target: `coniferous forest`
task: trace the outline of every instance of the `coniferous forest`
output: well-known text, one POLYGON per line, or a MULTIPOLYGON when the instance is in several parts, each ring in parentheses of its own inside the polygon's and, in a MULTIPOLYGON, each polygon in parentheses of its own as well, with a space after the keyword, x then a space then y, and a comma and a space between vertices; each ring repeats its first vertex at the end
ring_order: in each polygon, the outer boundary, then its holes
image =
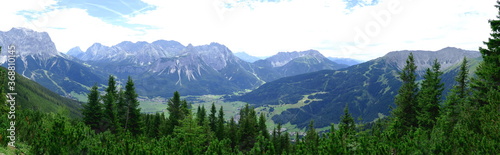
MULTIPOLYGON (((13 153, 36 154, 208 154, 500 154, 500 50, 500 19, 489 20, 492 32, 490 38, 485 42, 486 48, 480 48, 483 60, 473 75, 469 77, 468 60, 464 58, 452 89, 449 94, 443 94, 440 65, 435 61, 431 68, 427 69, 421 82, 417 82, 416 67, 412 53, 407 59, 405 67, 398 73, 402 84, 395 99, 396 107, 392 107, 392 116, 365 124, 357 124, 346 107, 337 128, 332 123, 330 131, 317 133, 312 120, 305 134, 282 132, 279 123, 274 130, 268 131, 265 114, 256 112, 250 104, 240 109, 239 118, 224 119, 224 107, 192 107, 187 100, 181 100, 181 94, 173 91, 173 97, 168 100, 167 116, 162 113, 152 114, 140 113, 138 96, 136 92, 133 79, 129 78, 124 88, 118 88, 114 76, 109 76, 108 85, 102 93, 97 85, 93 86, 88 94, 88 102, 84 104, 81 117, 70 117, 62 113, 45 113, 38 111, 19 108, 16 112, 16 127, 17 135, 16 148, 13 153)), ((0 141, 4 148, 10 140, 3 135, 8 135, 8 117, 0 117, 1 136, 0 141)), ((6 103, 6 90, 1 88, 0 102, 6 103)), ((6 72, 2 70, 2 88, 6 86, 6 72)), ((8 112, 8 108, 1 106, 2 116, 8 112)), ((500 1, 496 7, 500 10, 500 1)))

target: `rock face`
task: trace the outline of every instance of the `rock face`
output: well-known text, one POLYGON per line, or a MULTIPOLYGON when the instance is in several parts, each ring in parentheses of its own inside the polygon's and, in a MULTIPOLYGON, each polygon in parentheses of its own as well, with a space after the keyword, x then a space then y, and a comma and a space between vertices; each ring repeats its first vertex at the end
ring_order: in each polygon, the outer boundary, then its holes
POLYGON ((337 69, 343 67, 327 59, 317 51, 312 50, 302 52, 280 53, 270 58, 252 63, 244 61, 237 57, 224 45, 217 43, 213 43, 206 45, 197 46, 189 45, 185 46, 175 41, 170 41, 160 40, 152 43, 142 42, 133 43, 128 41, 109 47, 97 43, 88 48, 83 54, 77 51, 73 52, 68 51, 69 54, 95 67, 102 72, 115 75, 120 79, 125 80, 128 76, 132 76, 136 81, 137 89, 140 94, 153 97, 158 96, 168 97, 169 92, 178 91, 183 94, 192 95, 215 94, 226 94, 247 89, 253 89, 265 83, 282 77, 326 69, 337 69))
MULTIPOLYGON (((32 30, 21 28, 14 28, 6 32, 0 32, 0 46, 7 47, 11 44, 15 44, 17 53, 16 64, 16 71, 25 77, 37 82, 51 90, 59 94, 68 96, 73 92, 86 92, 87 90, 86 86, 90 86, 97 82, 98 83, 102 83, 105 81, 91 69, 77 62, 66 58, 66 56, 57 52, 55 45, 49 36, 46 32, 37 32, 32 30)), ((6 60, 7 52, 2 52, 0 59, 0 63, 3 66, 7 66, 6 60)))
POLYGON ((190 95, 217 94, 224 94, 246 89, 252 89, 257 87, 264 83, 257 75, 251 72, 252 68, 251 64, 235 57, 229 49, 223 45, 216 43, 212 43, 208 45, 196 46, 191 45, 185 46, 175 41, 171 41, 160 40, 152 43, 142 42, 133 43, 128 41, 109 47, 97 43, 88 48, 83 54, 77 54, 68 53, 106 73, 115 75, 120 79, 124 80, 129 76, 136 80, 137 90, 139 94, 149 96, 163 96, 167 97, 174 91, 178 91, 183 94, 190 95))
MULTIPOLYGON (((12 44, 16 46, 16 50, 18 55, 23 56, 33 55, 42 59, 45 59, 59 55, 58 54, 55 45, 51 40, 47 32, 37 32, 29 29, 21 28, 13 28, 6 32, 0 32, 0 45, 6 48, 12 44)), ((6 55, 6 52, 2 52, 2 56, 6 55)))

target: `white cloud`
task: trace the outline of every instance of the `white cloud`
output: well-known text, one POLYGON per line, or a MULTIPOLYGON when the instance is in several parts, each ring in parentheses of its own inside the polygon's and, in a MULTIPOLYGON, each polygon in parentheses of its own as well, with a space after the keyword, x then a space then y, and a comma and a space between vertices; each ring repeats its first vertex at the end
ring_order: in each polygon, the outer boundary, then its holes
POLYGON ((0 13, 2 16, 0 17, 2 20, 2 24, 0 24, 0 30, 3 31, 7 31, 11 29, 13 27, 30 27, 34 28, 30 22, 21 15, 18 15, 18 11, 25 10, 37 11, 41 11, 55 4, 57 2, 54 0, 18 0, 14 1, 0 1, 0 6, 2 6, 0 9, 0 13))
MULTIPOLYGON (((409 49, 436 50, 449 46, 457 47, 476 51, 489 36, 490 29, 487 20, 495 18, 498 11, 494 6, 495 1, 459 0, 442 0, 438 1, 428 0, 380 0, 378 4, 373 6, 356 7, 348 13, 342 0, 295 0, 275 2, 255 2, 233 3, 233 8, 226 8, 222 4, 231 1, 218 0, 142 0, 146 3, 156 6, 156 10, 147 11, 143 13, 127 16, 130 24, 152 25, 153 29, 143 29, 144 33, 128 28, 107 23, 98 18, 90 16, 84 9, 61 9, 46 13, 33 22, 29 22, 15 13, 20 10, 41 10, 52 5, 54 1, 45 1, 40 5, 17 5, 13 8, 0 10, 3 19, 11 22, 1 25, 0 29, 5 31, 12 27, 23 26, 49 32, 59 50, 65 52, 70 48, 79 45, 83 50, 95 42, 100 42, 106 45, 112 45, 125 40, 136 41, 142 40, 151 42, 158 39, 177 40, 184 44, 191 43, 197 45, 218 42, 226 45, 235 52, 244 51, 256 56, 270 55, 282 51, 294 51, 316 49, 328 56, 345 57, 351 57, 366 60, 381 56, 390 51, 409 49), (380 15, 385 21, 379 22, 375 16, 380 15), (396 11, 391 11, 391 5, 396 7, 396 11), (50 27, 63 28, 54 30, 50 27)), ((17 1, 9 4, 22 3, 17 1)))
POLYGON ((489 30, 487 20, 495 17, 496 10, 493 6, 494 2, 467 0, 443 0, 439 1, 423 0, 418 1, 404 0, 381 0, 378 5, 358 7, 346 14, 345 5, 342 1, 310 0, 296 0, 277 3, 252 3, 250 8, 245 5, 237 5, 232 8, 225 8, 218 5, 221 1, 206 1, 202 4, 195 0, 179 1, 173 1, 145 0, 145 2, 158 6, 158 10, 151 11, 145 14, 130 18, 130 22, 157 26, 159 29, 151 30, 143 37, 157 39, 161 38, 178 40, 184 43, 204 44, 215 41, 228 45, 234 51, 245 51, 251 54, 260 56, 273 54, 282 51, 317 49, 329 56, 354 57, 367 60, 381 56, 390 51, 408 49, 437 50, 449 46, 453 46, 473 50, 480 46, 482 41, 487 39, 489 30), (374 16, 382 12, 389 12, 389 19, 387 23, 377 21, 374 16), (363 42, 359 36, 364 33, 367 37, 369 42, 363 42), (391 11, 391 6, 396 6, 396 11, 391 11), (357 49, 345 51, 352 46, 357 49), (468 15, 464 15, 465 12, 472 12, 468 15))

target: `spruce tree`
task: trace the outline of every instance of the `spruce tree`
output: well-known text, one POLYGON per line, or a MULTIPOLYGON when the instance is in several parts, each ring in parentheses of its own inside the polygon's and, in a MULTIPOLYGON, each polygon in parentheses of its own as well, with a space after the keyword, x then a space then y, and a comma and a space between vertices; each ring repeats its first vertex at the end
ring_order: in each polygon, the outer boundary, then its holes
POLYGON ((224 139, 225 138, 224 121, 224 113, 223 108, 221 105, 219 112, 218 119, 217 117, 216 137, 220 140, 224 139))
POLYGON ((416 95, 417 97, 418 87, 416 81, 416 76, 415 72, 417 67, 414 62, 414 58, 412 53, 410 53, 406 61, 406 64, 402 71, 399 74, 402 81, 402 85, 399 89, 398 94, 395 98, 395 103, 397 107, 391 112, 395 120, 394 129, 396 129, 398 134, 404 134, 408 131, 413 127, 417 127, 418 123, 416 116, 417 116, 416 108, 417 106, 417 102, 416 95))
POLYGON ((117 113, 117 117, 118 125, 120 125, 118 129, 121 130, 123 130, 125 127, 126 122, 128 115, 128 107, 125 98, 125 92, 123 89, 119 89, 118 93, 117 94, 116 109, 117 113))
POLYGON ((231 142, 230 141, 231 148, 235 148, 237 145, 239 140, 238 139, 238 128, 236 123, 233 116, 232 118, 231 116, 231 118, 228 124, 227 136, 231 142))
POLYGON ((198 107, 197 116, 198 125, 203 126, 206 116, 206 111, 204 105, 202 105, 200 109, 200 106, 198 107))
POLYGON ((344 115, 341 116, 341 121, 340 119, 339 127, 340 133, 344 135, 350 135, 354 133, 355 131, 355 124, 354 119, 349 112, 347 103, 344 109, 344 115))
MULTIPOLYGON (((490 27, 492 31, 490 34, 491 37, 484 44, 488 47, 484 48, 480 47, 479 50, 481 52, 483 60, 478 67, 475 73, 478 76, 472 79, 471 88, 472 86, 474 96, 473 101, 479 106, 483 106, 487 104, 493 104, 497 105, 500 104, 500 51, 498 50, 500 46, 500 15, 496 18, 498 19, 490 20, 489 19, 490 27)), ((497 1, 496 7, 500 10, 500 1, 497 1)))
POLYGON ((118 94, 116 86, 116 82, 114 76, 110 75, 109 77, 108 84, 108 88, 106 89, 106 93, 103 99, 105 107, 104 112, 105 116, 106 128, 111 131, 114 132, 118 127, 119 126, 117 116, 117 105, 116 105, 118 94))
POLYGON ((304 138, 304 142, 307 148, 308 148, 308 152, 312 154, 319 154, 318 151, 319 139, 318 133, 316 131, 314 127, 314 122, 312 119, 309 124, 308 129, 304 138))
POLYGON ((240 110, 240 115, 238 137, 240 141, 239 143, 240 145, 240 150, 246 151, 250 150, 253 146, 258 135, 258 124, 256 114, 253 107, 251 107, 247 104, 245 107, 240 110))
POLYGON ((168 118, 170 122, 170 127, 168 130, 170 131, 166 132, 169 134, 173 132, 174 127, 179 125, 180 124, 179 122, 182 118, 182 110, 181 103, 182 105, 179 92, 175 91, 177 92, 174 92, 174 96, 170 99, 168 101, 167 105, 168 105, 167 109, 169 113, 169 117, 168 118))
POLYGON ((463 108, 467 104, 469 96, 471 92, 469 85, 469 79, 468 72, 469 74, 468 66, 468 62, 466 57, 464 57, 462 63, 461 63, 459 71, 455 78, 456 83, 450 91, 445 102, 445 109, 444 111, 447 116, 448 120, 449 118, 450 123, 454 124, 456 122, 458 114, 460 111, 461 107, 463 108))
POLYGON ((209 116, 209 124, 211 131, 216 132, 217 126, 217 120, 216 115, 217 111, 215 106, 213 102, 212 104, 211 109, 209 116))
POLYGON ((139 106, 139 102, 137 98, 138 96, 135 91, 135 88, 134 83, 131 77, 129 75, 125 88, 125 94, 124 92, 125 101, 127 108, 127 115, 125 125, 125 129, 129 131, 134 135, 137 135, 142 133, 142 126, 140 110, 139 106))
POLYGON ((270 137, 268 129, 267 131, 266 119, 264 113, 261 113, 259 119, 259 126, 258 126, 261 133, 264 138, 269 139, 270 137))
POLYGON ((439 115, 440 107, 440 102, 444 85, 441 81, 440 75, 441 77, 442 73, 440 70, 440 65, 436 58, 433 64, 432 69, 427 69, 425 74, 424 79, 421 84, 421 89, 418 94, 417 100, 418 100, 417 114, 418 123, 420 127, 427 129, 431 129, 434 125, 439 115))
POLYGON ((181 101, 181 119, 182 119, 188 115, 190 115, 191 114, 190 105, 185 99, 181 101))
POLYGON ((99 101, 99 94, 97 84, 95 84, 91 89, 89 94, 88 95, 88 100, 87 104, 83 105, 84 109, 82 110, 83 118, 84 123, 88 125, 93 130, 98 131, 96 132, 101 132, 101 121, 103 118, 103 111, 101 105, 99 101))

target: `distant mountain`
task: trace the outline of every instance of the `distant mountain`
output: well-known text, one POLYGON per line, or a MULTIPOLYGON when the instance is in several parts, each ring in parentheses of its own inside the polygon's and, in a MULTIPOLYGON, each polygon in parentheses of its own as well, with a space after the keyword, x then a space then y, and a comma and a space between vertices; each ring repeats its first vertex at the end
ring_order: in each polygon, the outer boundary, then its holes
POLYGON ((347 66, 337 64, 329 60, 318 52, 313 50, 301 52, 280 53, 272 57, 252 63, 247 62, 242 60, 236 56, 224 45, 217 43, 212 43, 208 45, 195 46, 191 45, 185 46, 175 41, 168 41, 160 40, 152 43, 142 42, 133 43, 128 41, 109 47, 97 43, 88 48, 83 54, 76 49, 66 52, 76 57, 87 64, 102 72, 115 75, 123 81, 130 75, 135 80, 138 93, 145 96, 156 97, 156 96, 171 97, 169 92, 178 91, 183 94, 190 95, 219 94, 230 94, 234 92, 249 89, 254 89, 260 86, 264 83, 283 77, 321 70, 326 69, 337 69, 347 66))
POLYGON ((234 53, 234 55, 243 60, 248 62, 252 63, 256 61, 261 60, 261 58, 253 56, 250 55, 244 52, 236 52, 238 53, 234 53))
MULTIPOLYGON (((91 68, 70 59, 65 55, 57 52, 54 44, 49 36, 46 32, 37 32, 32 30, 21 28, 14 28, 6 32, 0 32, 0 46, 7 47, 11 44, 15 45, 17 54, 16 63, 16 71, 20 74, 30 79, 59 94, 68 96, 73 92, 79 93, 84 92, 88 92, 88 87, 96 83, 100 84, 105 83, 105 79, 91 68)), ((0 63, 2 66, 6 66, 7 52, 3 52, 0 56, 0 63)))
POLYGON ((168 41, 160 40, 152 43, 142 42, 133 43, 128 41, 109 47, 97 43, 88 48, 82 55, 73 55, 76 57, 103 72, 115 75, 123 81, 130 75, 135 80, 136 88, 139 94, 146 96, 160 96, 169 97, 170 92, 178 91, 183 94, 190 95, 217 94, 224 94, 246 89, 253 89, 265 82, 261 80, 252 72, 252 65, 234 56, 230 50, 223 45, 216 43, 212 43, 208 45, 196 46, 189 45, 185 46, 175 41, 168 41))
POLYGON ((77 58, 79 58, 83 56, 84 54, 84 52, 79 48, 81 47, 75 47, 71 49, 65 54, 76 57, 77 58))
MULTIPOLYGON (((37 58, 45 59, 59 55, 55 47, 55 45, 51 40, 47 32, 37 32, 29 29, 21 28, 12 28, 11 30, 4 32, 0 30, 0 45, 6 48, 13 43, 16 47, 16 51, 19 51, 18 54, 24 57, 29 55, 39 57, 37 58)), ((1 56, 5 56, 7 52, 3 52, 1 56)), ((4 59, 0 59, 3 63, 4 59)))
POLYGON ((302 74, 326 69, 333 70, 347 67, 347 65, 338 64, 326 58, 322 54, 315 50, 307 50, 309 51, 293 52, 280 52, 277 54, 263 60, 259 60, 253 63, 256 66, 255 71, 259 77, 265 81, 272 81, 284 77, 302 74))
MULTIPOLYGON (((43 112, 52 112, 56 113, 65 111, 66 109, 69 113, 69 117, 81 117, 80 109, 82 108, 81 103, 61 96, 53 92, 37 83, 17 74, 16 79, 16 88, 15 92, 17 93, 16 100, 17 104, 24 109, 32 109, 37 110, 43 112)), ((5 72, 7 69, 3 67, 0 67, 0 71, 5 72)))
POLYGON ((353 59, 349 58, 340 58, 332 57, 328 57, 329 60, 330 58, 330 60, 339 64, 342 64, 350 66, 359 64, 363 62, 363 61, 353 59))
POLYGON ((472 61, 478 64, 479 60, 472 59, 480 56, 480 52, 469 51, 453 48, 446 48, 438 51, 402 51, 392 52, 382 57, 363 63, 339 70, 326 70, 283 78, 264 84, 257 89, 240 97, 227 97, 231 100, 238 100, 246 102, 256 106, 271 109, 272 105, 282 105, 279 107, 300 107, 298 108, 291 108, 275 113, 272 111, 268 112, 273 115, 272 120, 277 123, 287 124, 288 122, 301 128, 306 127, 310 120, 314 119, 317 127, 323 127, 328 126, 332 123, 338 123, 340 117, 346 104, 349 105, 349 110, 355 118, 360 117, 366 122, 369 122, 384 115, 389 115, 389 106, 394 106, 394 98, 401 84, 398 78, 398 73, 406 59, 409 53, 413 52, 417 66, 419 71, 422 71, 431 64, 436 57, 446 72, 442 77, 447 91, 454 82, 454 77, 457 71, 458 65, 462 60, 464 56, 474 60, 472 61))

